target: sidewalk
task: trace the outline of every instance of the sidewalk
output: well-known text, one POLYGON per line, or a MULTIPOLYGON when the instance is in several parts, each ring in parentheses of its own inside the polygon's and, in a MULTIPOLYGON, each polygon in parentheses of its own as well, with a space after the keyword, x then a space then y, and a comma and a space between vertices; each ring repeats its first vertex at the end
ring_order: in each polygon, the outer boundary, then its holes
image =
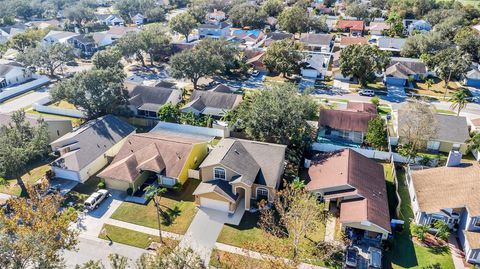
POLYGON ((450 234, 450 236, 448 240, 448 246, 449 246, 455 268, 456 269, 466 269, 469 268, 465 266, 464 259, 464 255, 461 247, 459 246, 458 241, 455 235, 454 234, 450 234))
MULTIPOLYGON (((159 235, 158 229, 154 229, 152 228, 134 224, 122 221, 109 218, 103 223, 116 226, 127 229, 152 235, 157 236, 159 235)), ((165 231, 162 231, 162 236, 168 238, 180 241, 183 237, 183 235, 181 235, 165 231)))

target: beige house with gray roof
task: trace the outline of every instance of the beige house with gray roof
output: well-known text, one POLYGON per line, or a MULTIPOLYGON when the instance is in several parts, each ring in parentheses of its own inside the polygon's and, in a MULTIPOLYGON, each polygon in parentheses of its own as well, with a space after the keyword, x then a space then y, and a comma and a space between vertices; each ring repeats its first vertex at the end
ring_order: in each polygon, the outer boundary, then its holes
POLYGON ((264 199, 270 202, 274 199, 277 189, 279 188, 284 170, 285 154, 286 146, 282 145, 237 139, 228 138, 221 141, 200 165, 200 171, 202 182, 194 192, 196 204, 201 207, 209 208, 230 213, 234 213, 238 206, 243 203, 246 210, 251 209, 251 200, 257 200, 264 199))

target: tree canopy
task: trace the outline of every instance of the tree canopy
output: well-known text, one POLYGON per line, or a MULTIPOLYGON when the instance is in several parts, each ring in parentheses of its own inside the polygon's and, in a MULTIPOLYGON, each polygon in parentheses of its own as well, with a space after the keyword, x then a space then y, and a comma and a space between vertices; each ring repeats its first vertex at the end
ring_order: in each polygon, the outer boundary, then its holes
POLYGON ((274 41, 267 49, 264 59, 264 63, 267 69, 272 72, 277 72, 281 73, 285 76, 288 74, 297 73, 300 68, 300 63, 303 58, 301 51, 301 47, 300 43, 290 40, 286 40, 274 41))
POLYGON ((233 26, 238 27, 247 27, 249 26, 253 28, 262 28, 265 24, 267 18, 267 14, 259 7, 255 5, 248 3, 244 3, 242 4, 234 5, 228 14, 233 26))
POLYGON ((74 60, 74 52, 73 48, 69 45, 64 44, 60 43, 56 43, 52 44, 40 44, 34 47, 28 47, 24 53, 18 55, 17 60, 25 65, 47 70, 49 72, 50 76, 54 76, 56 71, 70 61, 74 60))
POLYGON ((309 18, 306 14, 307 10, 298 5, 294 5, 293 7, 287 8, 282 11, 278 18, 278 24, 281 29, 293 34, 298 33, 302 33, 307 31, 309 24, 309 18))
POLYGON ((192 30, 196 28, 198 24, 196 20, 190 13, 186 12, 181 14, 180 14, 172 18, 169 23, 170 29, 174 32, 175 32, 182 34, 185 38, 187 43, 188 41, 188 37, 192 30))

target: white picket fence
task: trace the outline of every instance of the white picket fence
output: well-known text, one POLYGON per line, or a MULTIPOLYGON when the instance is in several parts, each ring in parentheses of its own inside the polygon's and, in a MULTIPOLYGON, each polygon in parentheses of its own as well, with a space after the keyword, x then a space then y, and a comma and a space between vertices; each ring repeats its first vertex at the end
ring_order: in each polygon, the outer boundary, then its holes
POLYGON ((0 102, 2 102, 29 91, 38 88, 47 84, 51 81, 50 80, 49 78, 45 76, 34 75, 34 80, 15 86, 2 89, 2 92, 0 92, 0 102))
POLYGON ((32 105, 33 109, 39 112, 51 114, 64 116, 78 118, 86 118, 86 117, 85 113, 79 110, 73 109, 68 109, 48 106, 47 104, 51 102, 51 100, 50 96, 43 98, 32 105))

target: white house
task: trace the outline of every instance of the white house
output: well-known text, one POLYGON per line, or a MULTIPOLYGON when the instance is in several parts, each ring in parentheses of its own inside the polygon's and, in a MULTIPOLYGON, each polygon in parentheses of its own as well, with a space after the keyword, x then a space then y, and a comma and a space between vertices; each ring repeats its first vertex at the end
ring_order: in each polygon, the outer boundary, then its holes
POLYGON ((61 31, 52 30, 42 39, 42 43, 46 44, 50 44, 59 43, 67 44, 70 39, 74 37, 79 36, 79 34, 73 32, 61 31))
POLYGON ((11 38, 16 34, 25 32, 27 27, 25 25, 21 24, 17 24, 13 25, 1 27, 0 28, 0 44, 5 44, 11 38))
POLYGON ((18 63, 14 62, 11 62, 6 64, 0 64, 0 89, 3 88, 23 83, 32 78, 32 73, 29 69, 24 67, 18 63))
POLYGON ((330 55, 315 53, 314 55, 313 53, 307 55, 304 61, 304 65, 301 69, 301 74, 303 77, 312 78, 324 78, 326 74, 328 67, 330 59, 330 55))
POLYGON ((70 180, 77 181, 82 183, 94 175, 109 163, 118 152, 127 137, 136 132, 135 128, 129 124, 111 115, 107 115, 88 122, 77 129, 61 137, 50 144, 53 151, 60 155, 58 158, 50 164, 55 177, 70 180))
POLYGON ((121 17, 120 15, 116 14, 97 14, 95 15, 96 17, 98 22, 109 26, 117 26, 124 25, 125 23, 125 22, 121 17))
POLYGON ((142 25, 147 22, 147 16, 146 18, 143 14, 137 13, 136 15, 132 16, 131 17, 132 22, 136 25, 138 26, 142 25))

